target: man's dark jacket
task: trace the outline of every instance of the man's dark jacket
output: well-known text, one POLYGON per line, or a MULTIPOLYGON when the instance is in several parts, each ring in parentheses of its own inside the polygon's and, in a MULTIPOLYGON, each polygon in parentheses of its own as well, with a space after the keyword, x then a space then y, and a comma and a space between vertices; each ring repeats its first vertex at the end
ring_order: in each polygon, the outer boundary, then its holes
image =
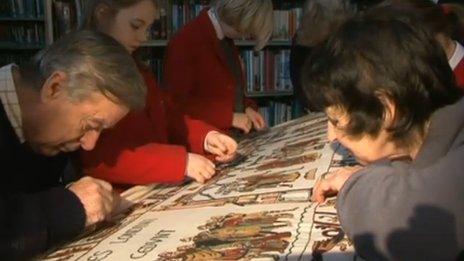
POLYGON ((21 144, 12 127, 1 104, 0 105, 0 153, 1 169, 0 224, 0 260, 20 260, 32 257, 67 239, 71 238, 83 230, 85 223, 85 211, 79 199, 70 191, 63 186, 64 174, 70 165, 67 156, 47 157, 36 154, 25 144, 21 144))

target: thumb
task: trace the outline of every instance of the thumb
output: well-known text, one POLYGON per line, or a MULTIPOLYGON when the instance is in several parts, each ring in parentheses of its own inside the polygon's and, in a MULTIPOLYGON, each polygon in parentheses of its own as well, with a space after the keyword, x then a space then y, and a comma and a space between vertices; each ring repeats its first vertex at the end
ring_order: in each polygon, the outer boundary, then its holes
POLYGON ((122 199, 119 193, 113 190, 113 209, 116 209, 119 205, 122 199))

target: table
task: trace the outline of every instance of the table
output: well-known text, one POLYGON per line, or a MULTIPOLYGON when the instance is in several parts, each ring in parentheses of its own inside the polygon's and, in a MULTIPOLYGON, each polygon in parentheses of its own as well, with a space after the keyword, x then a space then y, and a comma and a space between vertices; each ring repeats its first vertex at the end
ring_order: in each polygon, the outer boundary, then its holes
POLYGON ((323 204, 312 203, 310 199, 313 186, 319 175, 356 162, 342 147, 328 143, 326 136, 327 118, 322 114, 312 114, 253 135, 239 143, 240 161, 218 167, 218 174, 205 185, 192 182, 176 186, 160 185, 138 186, 122 194, 130 206, 94 231, 85 233, 75 240, 44 256, 43 260, 223 260, 352 260, 357 259, 352 242, 347 239, 340 226, 335 206, 336 198, 330 199, 323 204))

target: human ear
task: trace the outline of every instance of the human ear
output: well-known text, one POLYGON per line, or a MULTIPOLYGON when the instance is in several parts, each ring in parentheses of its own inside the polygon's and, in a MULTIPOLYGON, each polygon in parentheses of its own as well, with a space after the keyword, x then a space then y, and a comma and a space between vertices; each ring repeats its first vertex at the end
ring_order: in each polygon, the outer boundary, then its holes
POLYGON ((442 33, 440 33, 436 35, 435 38, 440 44, 444 50, 448 60, 452 57, 455 51, 456 47, 455 43, 453 40, 442 33))
POLYGON ((96 22, 97 27, 99 31, 105 32, 108 27, 110 18, 111 10, 111 9, 107 4, 101 3, 95 8, 94 15, 96 22))
POLYGON ((65 84, 67 81, 68 77, 66 73, 61 71, 55 71, 46 79, 40 91, 41 100, 44 102, 49 102, 57 99, 61 97, 62 95, 67 94, 67 92, 65 84))
POLYGON ((394 102, 390 96, 384 93, 377 93, 376 95, 382 104, 383 106, 383 125, 382 123, 383 128, 387 129, 391 128, 395 124, 396 110, 396 106, 394 102))

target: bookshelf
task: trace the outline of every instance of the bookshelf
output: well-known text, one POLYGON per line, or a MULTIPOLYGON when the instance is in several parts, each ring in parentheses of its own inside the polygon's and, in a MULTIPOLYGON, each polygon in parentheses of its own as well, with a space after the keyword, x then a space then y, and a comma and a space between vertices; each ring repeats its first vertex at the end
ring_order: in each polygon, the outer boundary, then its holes
MULTIPOLYGON (((295 101, 289 75, 289 55, 293 37, 301 17, 304 0, 274 0, 275 29, 272 38, 264 49, 258 52, 253 52, 254 42, 247 40, 238 40, 235 44, 239 47, 246 68, 247 86, 246 96, 257 100, 261 111, 266 117, 270 126, 300 116, 301 111, 295 101)), ((0 26, 4 26, 0 31, 0 65, 14 62, 18 63, 30 57, 38 50, 76 28, 82 18, 82 11, 86 0, 0 0, 0 26), (29 41, 22 39, 16 39, 13 34, 5 34, 5 32, 27 30, 28 26, 34 28, 41 28, 33 35, 38 35, 39 41, 29 41), (32 12, 31 4, 38 11, 32 12), (21 6, 25 11, 18 12, 21 6), (23 29, 11 29, 16 26, 23 29)), ((159 7, 157 17, 150 31, 150 40, 142 45, 141 52, 143 58, 151 67, 161 83, 164 52, 170 38, 185 24, 196 17, 202 9, 208 6, 210 0, 159 0, 159 7)))
MULTIPOLYGON (((249 40, 236 40, 235 44, 239 47, 245 66, 245 72, 247 80, 246 96, 257 101, 261 112, 270 126, 301 116, 303 112, 296 103, 291 84, 289 72, 289 59, 293 36, 299 24, 300 17, 302 16, 304 0, 274 0, 275 29, 272 38, 264 49, 258 52, 253 52, 254 42, 249 40)), ((182 26, 197 16, 202 9, 208 6, 209 0, 161 0, 160 8, 150 33, 150 40, 143 44, 142 55, 157 76, 159 82, 162 82, 164 50, 168 43, 170 37, 176 33, 182 26)))
MULTIPOLYGON (((141 45, 143 46, 141 47, 163 47, 167 46, 168 42, 168 40, 149 40, 141 45)), ((267 47, 274 46, 285 47, 290 48, 292 43, 291 40, 271 40, 267 45, 267 47)), ((235 41, 236 46, 245 47, 250 47, 250 48, 254 46, 254 42, 249 40, 239 40, 235 41)))
POLYGON ((0 2, 0 66, 11 63, 19 63, 26 60, 46 45, 52 42, 52 36, 49 30, 49 25, 51 21, 51 0, 4 0, 0 2))
POLYGON ((293 95, 293 91, 291 90, 287 91, 277 91, 259 92, 249 92, 247 93, 247 97, 252 98, 256 98, 273 96, 278 97, 292 96, 293 95))
POLYGON ((23 21, 40 22, 44 22, 45 20, 44 16, 30 17, 23 16, 15 17, 7 15, 2 15, 4 16, 0 16, 0 22, 6 22, 23 21))
POLYGON ((55 41, 64 35, 69 33, 77 29, 79 23, 82 18, 83 6, 86 0, 51 0, 52 2, 51 9, 53 20, 49 25, 52 32, 53 38, 55 41))

